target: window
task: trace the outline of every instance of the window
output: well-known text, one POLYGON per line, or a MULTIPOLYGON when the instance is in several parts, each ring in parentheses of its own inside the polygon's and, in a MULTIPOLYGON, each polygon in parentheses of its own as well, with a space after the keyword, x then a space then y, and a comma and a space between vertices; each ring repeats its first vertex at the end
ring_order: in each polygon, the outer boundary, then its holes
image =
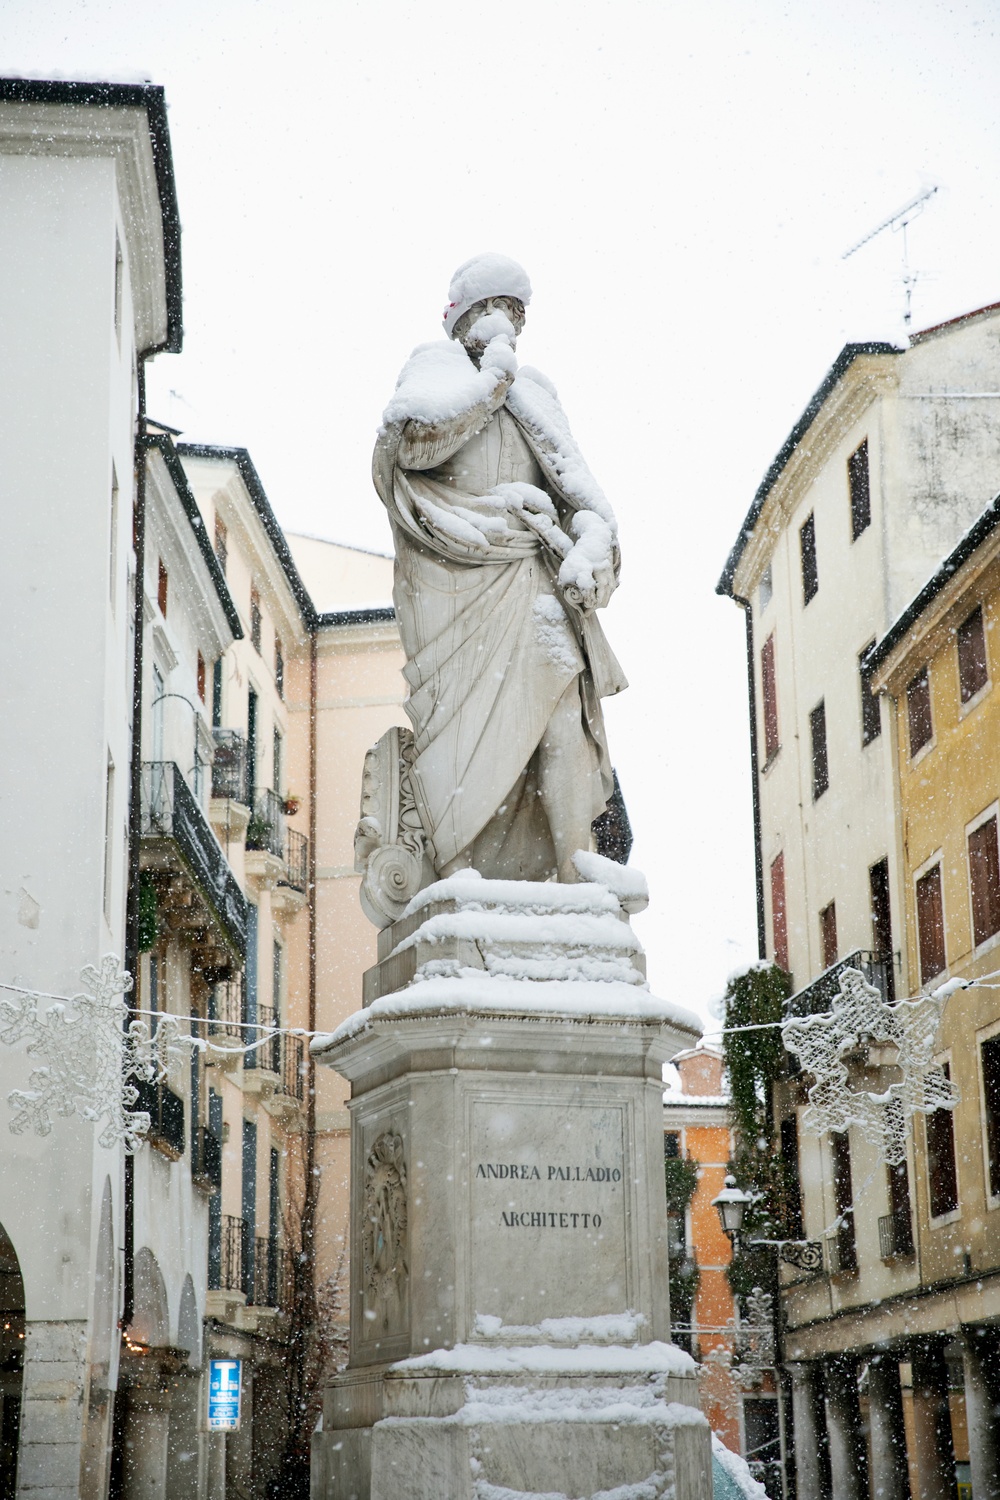
POLYGON ((968 848, 974 940, 976 946, 985 941, 1000 929, 1000 860, 998 856, 997 817, 994 815, 968 835, 968 848))
POLYGON ((115 769, 110 753, 107 757, 104 844, 103 895, 103 909, 106 920, 110 923, 113 867, 115 769))
POLYGON ((906 1160, 898 1164, 887 1166, 887 1179, 890 1214, 892 1225, 892 1251, 897 1256, 911 1256, 914 1251, 908 1170, 906 1160))
POLYGON ((774 962, 785 971, 789 971, 789 963, 783 851, 771 864, 770 873, 772 917, 773 951, 774 962))
POLYGON ((866 665, 866 657, 876 642, 872 641, 859 655, 859 673, 861 706, 862 746, 866 746, 881 735, 881 712, 880 699, 872 692, 870 671, 866 665))
POLYGON ((276 727, 273 732, 273 777, 272 786, 275 793, 280 797, 283 783, 283 740, 280 732, 276 727))
POLYGON ((933 729, 928 669, 926 665, 911 681, 907 688, 907 705, 910 757, 914 757, 933 738, 933 729))
POLYGON ((871 519, 869 458, 867 437, 848 459, 848 473, 851 508, 852 541, 857 539, 868 528, 871 519))
POLYGON ((835 902, 830 902, 820 913, 820 929, 823 968, 825 969, 836 963, 838 950, 836 912, 835 902))
POLYGON ((259 594, 256 587, 251 587, 250 610, 251 641, 255 649, 259 652, 261 651, 262 617, 259 594))
POLYGON ((123 299, 123 260, 120 239, 116 232, 115 247, 114 293, 114 324, 116 336, 120 351, 120 343, 122 323, 123 299))
POLYGON ((814 801, 819 799, 829 787, 829 777, 825 709, 825 701, 821 703, 809 713, 812 754, 812 793, 814 801))
POLYGON ((991 1198, 1000 1198, 1000 1034, 982 1042, 980 1049, 987 1143, 989 1190, 991 1198))
POLYGON ((228 555, 228 536, 227 527, 217 514, 215 520, 215 537, 214 550, 221 570, 225 575, 228 555))
POLYGON ((257 1128, 254 1122, 245 1118, 242 1122, 242 1190, 241 1197, 242 1219, 242 1244, 241 1289, 246 1295, 248 1304, 254 1303, 254 1287, 257 1209, 256 1204, 257 1151, 257 1128))
POLYGON ((940 864, 936 864, 916 881, 918 941, 920 962, 921 982, 925 983, 944 970, 946 961, 941 876, 940 864))
POLYGON ((775 671, 775 640, 773 632, 765 642, 761 654, 761 672, 764 718, 765 764, 769 763, 777 753, 780 747, 775 671))
POLYGON ((117 574, 117 544, 119 501, 119 489, 115 464, 112 469, 110 516, 109 569, 109 596, 113 615, 115 611, 117 574))
POLYGON ((206 667, 204 659, 200 650, 197 654, 196 676, 198 696, 203 703, 206 701, 206 667))
POLYGON ((818 591, 818 573, 817 564, 814 513, 811 513, 800 530, 800 541, 803 595, 803 602, 806 606, 818 591))
POLYGON ((282 644, 280 640, 276 636, 275 643, 275 684, 279 697, 284 698, 284 660, 282 644))
POLYGON ((836 1236, 837 1268, 841 1271, 853 1271, 857 1269, 850 1146, 848 1132, 833 1132, 830 1137, 833 1161, 833 1181, 836 1213, 840 1221, 836 1236))
POLYGON ((884 858, 871 867, 869 872, 872 922, 872 945, 875 961, 882 964, 884 976, 883 983, 885 997, 890 1004, 895 998, 894 968, 888 860, 884 858))
POLYGON ((272 957, 272 1003, 276 1024, 280 1019, 282 994, 283 990, 284 956, 282 944, 276 939, 273 944, 272 957))
POLYGON ((773 596, 773 583, 772 566, 769 562, 762 575, 759 586, 759 610, 762 614, 768 606, 773 596))
POLYGON ((797 1122, 796 1114, 783 1117, 780 1123, 780 1154, 785 1167, 785 1177, 787 1196, 784 1232, 793 1239, 801 1239, 804 1235, 804 1226, 802 1213, 797 1122))
POLYGON ((256 790, 257 782, 257 720, 258 696, 254 690, 250 689, 248 695, 248 727, 246 753, 247 775, 247 788, 248 794, 252 799, 256 790))
POLYGON ((668 1159, 677 1159, 681 1156, 680 1147, 680 1132, 666 1131, 664 1137, 664 1156, 668 1159))
POLYGON ((957 647, 961 701, 967 703, 986 686, 989 680, 985 634, 981 607, 977 607, 959 627, 957 633, 957 647))
MULTIPOLYGON (((954 1211, 958 1205, 957 1174, 955 1151, 953 1111, 946 1109, 939 1109, 927 1115, 927 1152, 930 1198, 930 1217, 937 1218, 954 1211)), ((950 1080, 950 1064, 946 1062, 942 1065, 942 1070, 950 1080)))
POLYGON ((167 613, 168 591, 168 572, 161 557, 158 561, 158 583, 157 600, 159 609, 162 616, 166 617, 167 613))
POLYGON ((213 668, 212 711, 212 721, 213 727, 221 727, 222 721, 222 687, 223 675, 222 668, 223 664, 221 656, 214 661, 213 668))

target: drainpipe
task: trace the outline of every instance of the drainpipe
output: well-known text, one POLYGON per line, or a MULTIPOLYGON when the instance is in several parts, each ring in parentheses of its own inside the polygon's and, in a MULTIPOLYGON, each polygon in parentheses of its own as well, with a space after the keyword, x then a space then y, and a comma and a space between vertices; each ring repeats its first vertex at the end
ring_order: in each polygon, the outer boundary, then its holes
POLYGON ((752 610, 749 599, 732 594, 735 603, 743 609, 745 618, 750 734, 750 751, 757 916, 758 955, 760 959, 766 959, 766 932, 760 802, 758 757, 754 641, 752 610))

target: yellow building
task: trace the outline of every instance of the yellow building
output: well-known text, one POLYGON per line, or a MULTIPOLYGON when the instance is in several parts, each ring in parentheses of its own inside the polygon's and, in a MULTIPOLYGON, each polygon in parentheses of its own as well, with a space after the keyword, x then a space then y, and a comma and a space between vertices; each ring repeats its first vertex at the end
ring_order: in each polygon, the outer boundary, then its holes
MULTIPOLYGON (((1000 498, 986 509, 887 633, 870 658, 873 686, 894 700, 893 731, 898 783, 898 852, 903 885, 909 996, 938 989, 949 980, 988 980, 1000 970, 1000 858, 997 851, 1000 798, 1000 695, 993 691, 1000 669, 1000 498)), ((949 1440, 962 1480, 962 1459, 969 1458, 973 1495, 994 1495, 1000 1468, 1000 1423, 997 1418, 1000 1347, 995 1331, 1000 1315, 1000 989, 957 986, 944 1005, 938 1056, 961 1094, 955 1110, 917 1118, 914 1134, 914 1201, 920 1286, 910 1305, 885 1313, 911 1341, 916 1334, 938 1370, 937 1405, 950 1407, 950 1430, 939 1431, 936 1455, 911 1441, 911 1468, 950 1466, 949 1440)))

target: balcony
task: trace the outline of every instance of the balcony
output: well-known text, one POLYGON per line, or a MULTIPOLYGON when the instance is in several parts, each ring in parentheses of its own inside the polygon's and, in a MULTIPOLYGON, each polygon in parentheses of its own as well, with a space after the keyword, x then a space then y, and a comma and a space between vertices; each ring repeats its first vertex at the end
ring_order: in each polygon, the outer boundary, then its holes
POLYGON ((294 1121, 302 1112, 305 1095, 305 1078, 307 1063, 303 1038, 285 1035, 280 1038, 280 1058, 275 1056, 274 1061, 277 1065, 277 1076, 273 1080, 273 1086, 265 1107, 272 1117, 285 1122, 294 1121))
POLYGON ((192 1164, 192 1177, 208 1191, 217 1191, 221 1189, 222 1166, 222 1143, 210 1130, 203 1126, 198 1127, 196 1152, 192 1164))
POLYGON ((229 1215, 221 1215, 221 1230, 216 1255, 210 1245, 208 1273, 208 1285, 210 1290, 221 1290, 239 1293, 242 1289, 244 1222, 241 1218, 229 1215))
POLYGON ((856 950, 828 968, 811 983, 789 998, 786 1004, 786 1016, 802 1017, 831 1011, 836 1008, 840 993, 840 975, 846 968, 854 968, 860 971, 869 984, 877 988, 890 1002, 894 997, 892 959, 877 959, 873 953, 863 950, 856 950))
POLYGON ((150 1114, 150 1125, 147 1138, 152 1146, 171 1160, 178 1160, 183 1156, 185 1147, 184 1102, 165 1082, 154 1083, 139 1081, 135 1085, 139 1095, 134 1109, 150 1114))
POLYGON ((305 904, 308 875, 308 838, 296 830, 287 828, 283 800, 272 790, 267 789, 257 792, 246 832, 247 872, 272 890, 275 907, 291 912, 300 909, 305 904))
POLYGON ((248 798, 246 737, 237 730, 214 728, 212 732, 215 748, 212 770, 212 798, 233 801, 248 807, 252 799, 248 798))
POLYGON ((245 1084, 254 1092, 272 1092, 277 1087, 281 1068, 281 1038, 278 1034, 268 1036, 268 1031, 278 1025, 273 1007, 258 1002, 256 1009, 256 1020, 259 1030, 248 1030, 246 1040, 253 1050, 247 1050, 244 1060, 245 1084), (255 1081, 246 1077, 251 1071, 267 1076, 255 1081))
POLYGON ((247 828, 246 845, 248 851, 264 851, 283 861, 285 852, 285 818, 282 801, 273 790, 261 790, 254 798, 252 815, 247 828))
POLYGON ((241 971, 238 975, 224 982, 216 983, 212 988, 209 996, 207 1034, 212 1045, 206 1055, 206 1064, 231 1072, 242 1062, 246 1031, 242 1025, 245 1005, 245 973, 241 971))
POLYGON ((909 1216, 890 1214, 878 1217, 878 1228, 881 1259, 886 1262, 913 1257, 915 1250, 911 1220, 909 1216))
POLYGON ((288 829, 286 835, 285 858, 288 885, 294 890, 305 893, 308 880, 308 838, 294 829, 288 829))
POLYGON ((246 956, 247 905, 220 845, 177 765, 172 762, 145 762, 142 769, 142 868, 153 872, 157 886, 158 906, 168 931, 186 934, 194 951, 195 963, 210 983, 229 977, 246 956))

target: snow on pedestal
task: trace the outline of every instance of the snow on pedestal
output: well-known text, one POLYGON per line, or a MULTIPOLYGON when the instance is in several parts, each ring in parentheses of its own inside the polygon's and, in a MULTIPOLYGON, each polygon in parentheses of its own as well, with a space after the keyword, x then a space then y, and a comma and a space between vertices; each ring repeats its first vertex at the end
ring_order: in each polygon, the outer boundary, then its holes
POLYGON ((380 937, 378 963, 365 977, 366 1007, 312 1047, 317 1061, 334 1067, 352 1083, 351 1355, 348 1369, 329 1386, 313 1455, 314 1500, 513 1500, 520 1496, 615 1496, 615 1500, 708 1500, 711 1494, 710 1441, 690 1358, 670 1343, 661 1105, 663 1063, 701 1033, 695 1015, 648 992, 640 948, 624 910, 642 907, 641 881, 565 884, 483 880, 470 871, 427 887, 380 937))

